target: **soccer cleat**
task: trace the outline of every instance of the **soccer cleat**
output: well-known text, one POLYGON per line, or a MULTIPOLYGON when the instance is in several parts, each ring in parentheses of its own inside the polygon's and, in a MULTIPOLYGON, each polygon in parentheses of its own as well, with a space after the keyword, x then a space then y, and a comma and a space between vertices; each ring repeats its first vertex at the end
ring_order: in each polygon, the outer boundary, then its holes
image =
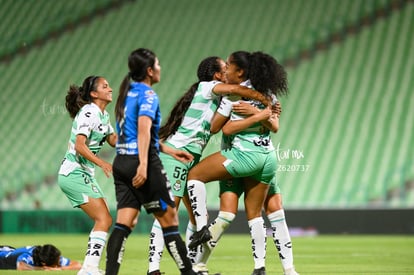
POLYGON ((291 268, 284 271, 284 275, 299 275, 301 274, 297 273, 294 267, 291 268))
POLYGON ((197 272, 208 272, 208 268, 207 268, 206 264, 202 263, 198 263, 194 265, 193 266, 193 270, 197 272))
POLYGON ((206 242, 210 240, 212 237, 209 231, 207 226, 203 226, 201 230, 194 233, 192 237, 192 239, 189 245, 188 246, 191 250, 195 248, 201 244, 206 242))
POLYGON ((210 274, 208 271, 208 268, 207 268, 206 264, 202 263, 199 263, 193 266, 193 270, 195 271, 197 275, 222 275, 219 273, 210 274))
POLYGON ((148 270, 147 275, 159 275, 166 274, 164 272, 160 272, 160 270, 154 270, 156 271, 154 271, 149 272, 148 270))
POLYGON ((265 267, 260 267, 262 268, 254 269, 252 275, 266 275, 265 267))
POLYGON ((105 274, 105 272, 96 267, 86 266, 88 267, 83 267, 78 271, 77 275, 101 275, 105 274))

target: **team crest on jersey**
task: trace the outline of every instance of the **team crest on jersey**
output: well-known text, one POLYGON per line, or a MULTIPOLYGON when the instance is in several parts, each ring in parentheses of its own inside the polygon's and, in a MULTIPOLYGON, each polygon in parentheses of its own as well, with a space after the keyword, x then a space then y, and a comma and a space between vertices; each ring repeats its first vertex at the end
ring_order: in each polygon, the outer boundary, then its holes
POLYGON ((151 105, 152 105, 154 101, 155 95, 154 91, 150 90, 146 90, 148 91, 145 91, 145 98, 148 104, 149 103, 151 105))
POLYGON ((145 93, 146 96, 151 96, 155 94, 153 90, 146 90, 145 93))

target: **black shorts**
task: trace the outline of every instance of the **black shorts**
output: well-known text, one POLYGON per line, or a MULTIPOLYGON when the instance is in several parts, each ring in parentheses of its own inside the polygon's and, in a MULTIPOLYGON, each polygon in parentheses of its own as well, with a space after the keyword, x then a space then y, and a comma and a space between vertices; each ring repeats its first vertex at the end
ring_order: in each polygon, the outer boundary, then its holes
POLYGON ((175 207, 170 185, 159 157, 158 152, 154 150, 150 150, 148 164, 147 179, 143 186, 136 188, 132 186, 132 180, 135 175, 139 164, 139 160, 137 155, 117 155, 114 160, 113 165, 113 173, 115 184, 115 188, 117 203, 117 209, 128 208, 134 208, 140 210, 142 205, 148 213, 152 213, 166 210, 168 205, 175 207))

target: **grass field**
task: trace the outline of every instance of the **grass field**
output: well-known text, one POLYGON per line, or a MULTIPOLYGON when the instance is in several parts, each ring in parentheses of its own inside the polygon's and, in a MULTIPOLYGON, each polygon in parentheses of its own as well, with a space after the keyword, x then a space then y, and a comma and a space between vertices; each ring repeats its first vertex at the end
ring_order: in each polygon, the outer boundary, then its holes
MULTIPOLYGON (((326 235, 312 237, 299 237, 293 238, 295 265, 300 275, 313 274, 329 275, 338 274, 344 275, 375 274, 389 275, 414 274, 414 236, 384 236, 326 235)), ((218 272, 231 275, 250 275, 253 268, 253 263, 250 246, 250 240, 248 235, 224 235, 209 262, 209 268, 211 272, 218 272)), ((50 243, 54 244, 61 250, 63 255, 72 259, 82 261, 88 235, 58 234, 43 235, 33 234, 14 235, 0 235, 0 244, 19 246, 50 243)), ((147 251, 148 237, 144 235, 132 235, 128 241, 123 264, 120 271, 120 275, 145 275, 147 268, 147 251)), ((267 259, 267 275, 283 274, 273 243, 268 238, 267 259)), ((180 275, 167 251, 165 251, 161 266, 166 275, 180 275)), ((77 274, 72 271, 48 271, 47 274, 77 274)), ((15 274, 20 272, 1 270, 0 275, 15 274)), ((101 267, 104 268, 104 260, 101 260, 101 267)), ((47 273, 36 271, 36 274, 47 273)))

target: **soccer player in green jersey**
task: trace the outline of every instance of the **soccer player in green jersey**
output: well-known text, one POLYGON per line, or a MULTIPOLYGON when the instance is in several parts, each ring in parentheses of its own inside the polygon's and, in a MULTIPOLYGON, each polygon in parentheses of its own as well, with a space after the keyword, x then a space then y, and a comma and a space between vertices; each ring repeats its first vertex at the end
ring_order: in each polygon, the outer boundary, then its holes
MULTIPOLYGON (((212 118, 219 104, 220 96, 230 94, 242 96, 249 98, 255 98, 267 102, 267 98, 260 93, 244 86, 232 84, 225 84, 224 76, 226 64, 222 59, 216 56, 211 56, 201 61, 197 71, 198 81, 193 84, 189 89, 177 102, 173 108, 169 117, 163 127, 160 128, 159 134, 164 146, 177 150, 183 150, 190 153, 193 157, 193 161, 185 163, 175 158, 167 153, 160 153, 160 157, 170 180, 176 206, 178 207, 182 199, 189 213, 192 214, 187 194, 186 183, 187 173, 193 166, 199 162, 202 152, 210 138, 210 126, 212 118)), ((163 247, 162 231, 158 221, 155 221, 151 231, 150 239, 149 260, 149 267, 148 274, 153 275, 160 274, 159 268, 163 247)), ((193 232, 196 230, 194 217, 190 214, 190 219, 187 229, 186 237, 188 242, 193 232)), ((207 269, 195 270, 200 274, 207 274, 207 269)), ((194 258, 196 251, 189 251, 190 258, 194 258)))
MULTIPOLYGON (((275 177, 272 181, 264 204, 264 211, 271 225, 272 237, 278 253, 285 275, 298 275, 293 264, 293 253, 291 240, 286 221, 282 201, 282 197, 279 185, 275 177)), ((203 245, 202 253, 197 260, 197 265, 205 265, 212 251, 224 232, 229 226, 234 219, 238 209, 238 203, 239 197, 244 193, 244 185, 239 183, 243 179, 220 180, 220 211, 217 217, 209 226, 209 230, 213 238, 203 245)), ((223 98, 212 122, 212 132, 217 132, 228 120, 232 111, 243 116, 250 116, 261 111, 249 103, 240 100, 237 104, 225 98, 223 98)), ((255 265, 258 269, 256 273, 264 272, 265 246, 256 242, 254 254, 255 265)), ((232 62, 240 69, 247 70, 249 66, 243 57, 250 54, 246 52, 237 52, 232 55, 232 62)), ((273 115, 275 115, 274 120, 278 119, 281 113, 281 106, 278 100, 276 105, 272 106, 273 115)), ((223 134, 222 149, 231 148, 231 139, 223 134)), ((244 81, 244 85, 249 85, 249 82, 242 78, 240 81, 244 81)), ((252 231, 252 240, 257 232, 252 231)))
MULTIPOLYGON (((210 223, 209 228, 212 238, 211 240, 204 244, 200 254, 197 259, 197 266, 206 266, 208 259, 218 243, 221 237, 235 218, 238 210, 238 204, 239 198, 244 192, 243 179, 234 179, 230 180, 220 180, 220 210, 217 217, 210 223)), ((264 205, 264 209, 271 225, 272 237, 278 253, 285 275, 298 275, 293 264, 293 253, 291 240, 284 213, 282 202, 282 197, 279 185, 275 177, 270 186, 264 205)), ((246 102, 242 102, 235 104, 225 98, 223 98, 214 118, 212 122, 212 131, 216 131, 215 124, 222 125, 228 120, 232 110, 238 114, 252 115, 260 111, 259 109, 246 102)), ((259 267, 255 272, 260 274, 265 272, 264 266, 264 262, 266 254, 266 244, 257 242, 254 248, 254 258, 255 266, 259 267)), ((231 139, 223 134, 222 149, 231 147, 231 139)), ((281 113, 281 106, 277 104, 273 109, 273 113, 279 117, 281 113)), ((251 230, 252 239, 255 239, 256 234, 255 230, 251 230)))
POLYGON ((95 166, 99 166, 108 178, 112 172, 112 165, 101 158, 97 155, 106 141, 114 148, 117 138, 111 123, 106 107, 112 100, 112 89, 105 78, 98 76, 89 76, 83 82, 82 86, 71 85, 66 98, 66 107, 73 122, 67 151, 59 171, 58 184, 69 200, 73 207, 81 208, 94 222, 94 226, 89 235, 87 250, 82 267, 78 274, 102 274, 98 267, 107 237, 107 233, 112 223, 112 219, 103 193, 94 176, 95 166))
MULTIPOLYGON (((261 215, 261 208, 263 204, 268 186, 267 184, 271 184, 275 176, 274 171, 276 167, 274 149, 269 136, 269 129, 274 132, 278 130, 278 120, 276 116, 267 110, 257 102, 251 101, 249 103, 258 107, 263 110, 247 117, 233 111, 231 120, 223 128, 223 134, 232 135, 232 147, 215 154, 203 161, 190 172, 189 178, 199 180, 189 180, 189 190, 193 188, 194 200, 193 209, 199 213, 204 211, 203 207, 199 207, 205 201, 196 186, 212 180, 246 177, 244 181, 246 185, 245 201, 246 211, 254 242, 263 246, 263 255, 259 256, 259 261, 255 261, 255 269, 253 274, 265 274, 264 263, 265 232, 261 215), (209 175, 202 174, 205 167, 209 167, 209 175)), ((231 83, 239 83, 247 80, 244 85, 250 85, 251 81, 256 89, 267 92, 271 91, 273 96, 287 93, 286 71, 273 58, 260 52, 250 54, 246 52, 234 52, 228 59, 227 81, 231 83), (237 66, 239 59, 245 59, 248 66, 244 68, 237 66)), ((235 218, 233 213, 227 217, 220 217, 230 221, 235 218)), ((202 236, 204 231, 199 231, 195 235, 202 236)), ((200 244, 193 241, 193 245, 200 244)), ((199 217, 204 217, 202 213, 199 217)))

